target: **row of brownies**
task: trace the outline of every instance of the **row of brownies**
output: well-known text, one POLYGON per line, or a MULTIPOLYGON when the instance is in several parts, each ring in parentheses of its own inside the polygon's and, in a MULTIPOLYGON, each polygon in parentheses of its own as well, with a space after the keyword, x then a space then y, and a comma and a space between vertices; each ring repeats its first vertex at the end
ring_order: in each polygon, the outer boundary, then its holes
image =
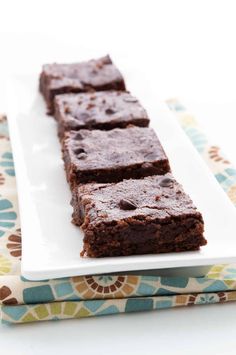
POLYGON ((84 233, 82 256, 99 257, 124 256, 138 254, 176 252, 197 250, 207 242, 203 235, 204 225, 202 216, 182 187, 173 177, 167 156, 154 130, 149 127, 149 118, 146 111, 135 97, 126 91, 125 82, 120 72, 108 56, 80 63, 68 64, 48 64, 43 66, 40 78, 40 89, 46 101, 49 113, 53 114, 58 124, 58 134, 61 144, 67 179, 72 192, 73 223, 81 227, 84 233))

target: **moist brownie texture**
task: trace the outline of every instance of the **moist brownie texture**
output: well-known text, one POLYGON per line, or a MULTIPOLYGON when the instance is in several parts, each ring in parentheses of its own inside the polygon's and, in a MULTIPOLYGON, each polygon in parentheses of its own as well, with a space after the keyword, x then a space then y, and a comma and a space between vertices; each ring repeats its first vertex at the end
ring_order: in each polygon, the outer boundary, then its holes
POLYGON ((69 64, 56 64, 58 63, 44 65, 40 77, 40 89, 47 103, 49 113, 53 113, 53 102, 55 95, 69 93, 74 93, 91 91, 118 90, 125 90, 125 85, 124 80, 120 72, 112 62, 109 56, 108 56, 85 62, 69 64))
POLYGON ((62 143, 62 150, 67 178, 72 190, 78 183, 97 182, 114 182, 132 178, 136 179, 156 174, 160 175, 170 171, 168 159, 153 129, 149 128, 142 128, 133 126, 125 129, 114 129, 109 131, 95 130, 83 130, 66 132, 65 137, 62 143))
POLYGON ((203 235, 204 227, 202 216, 197 210, 190 198, 169 172, 163 176, 154 176, 136 180, 125 180, 119 183, 103 184, 92 183, 78 186, 73 192, 72 205, 74 209, 73 216, 73 222, 77 225, 81 225, 84 232, 84 248, 81 254, 91 257, 120 256, 139 254, 190 251, 196 250, 207 243, 203 235))
POLYGON ((69 130, 92 129, 110 130, 118 127, 123 128, 130 124, 145 127, 149 125, 149 119, 145 110, 138 101, 138 100, 127 92, 117 91, 107 91, 101 92, 75 94, 68 94, 55 96, 55 117, 58 122, 59 137, 63 137, 65 131, 69 130))

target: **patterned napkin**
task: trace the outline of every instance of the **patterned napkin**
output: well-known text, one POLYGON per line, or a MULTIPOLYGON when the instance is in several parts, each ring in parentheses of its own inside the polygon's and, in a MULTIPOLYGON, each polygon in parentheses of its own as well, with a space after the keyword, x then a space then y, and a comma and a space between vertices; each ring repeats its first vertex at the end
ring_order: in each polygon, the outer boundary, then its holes
MULTIPOLYGON (((128 312, 159 309, 182 306, 232 301, 236 299, 236 265, 215 265, 206 277, 191 278, 183 277, 166 277, 131 275, 112 275, 75 277, 35 282, 28 281, 20 275, 21 237, 14 169, 6 117, 0 115, 0 268, 0 292, 1 320, 5 323, 21 323, 46 320, 56 320, 128 312)), ((209 145, 205 136, 201 131, 195 119, 183 106, 178 100, 170 100, 166 103, 173 112, 184 130, 198 151, 206 162, 225 191, 236 206, 236 170, 231 166, 218 147, 209 145)))

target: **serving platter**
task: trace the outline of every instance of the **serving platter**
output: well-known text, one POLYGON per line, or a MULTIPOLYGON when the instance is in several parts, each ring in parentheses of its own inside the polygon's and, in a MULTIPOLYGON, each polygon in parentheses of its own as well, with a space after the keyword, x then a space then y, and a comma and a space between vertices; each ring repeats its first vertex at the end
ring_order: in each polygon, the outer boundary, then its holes
POLYGON ((133 94, 137 94, 142 104, 146 108, 151 119, 151 125, 155 130, 169 158, 173 173, 176 178, 183 186, 203 215, 205 223, 205 234, 208 244, 199 251, 195 252, 173 253, 158 255, 146 255, 92 259, 80 257, 83 235, 80 229, 71 224, 71 217, 72 209, 70 205, 71 194, 66 181, 59 141, 57 135, 56 123, 53 117, 47 115, 44 101, 38 91, 38 75, 18 75, 9 80, 7 87, 7 112, 16 172, 22 234, 22 275, 31 280, 38 280, 79 275, 124 272, 130 272, 138 270, 164 269, 173 270, 173 274, 178 270, 185 268, 198 268, 201 275, 203 266, 224 263, 236 262, 236 209, 221 188, 181 128, 175 118, 164 103, 157 102, 154 88, 150 85, 142 85, 142 81, 138 82, 132 72, 127 69, 125 77, 129 88, 133 94))

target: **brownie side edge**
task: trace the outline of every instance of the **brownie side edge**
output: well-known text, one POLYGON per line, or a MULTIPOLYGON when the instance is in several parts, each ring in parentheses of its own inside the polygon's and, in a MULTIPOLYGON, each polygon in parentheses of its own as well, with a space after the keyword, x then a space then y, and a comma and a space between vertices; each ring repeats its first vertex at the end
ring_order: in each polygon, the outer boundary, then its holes
POLYGON ((84 171, 78 171, 72 162, 70 169, 74 176, 69 179, 72 186, 76 184, 93 182, 104 183, 108 183, 119 182, 125 179, 138 179, 154 175, 163 175, 170 171, 170 167, 168 159, 163 159, 162 161, 146 163, 134 164, 127 166, 118 168, 110 169, 104 169, 84 171))
POLYGON ((125 167, 118 168, 114 169, 106 169, 82 171, 78 171, 78 167, 71 161, 70 155, 68 149, 64 146, 62 150, 63 159, 65 164, 65 168, 67 180, 71 188, 71 190, 78 185, 92 182, 103 183, 108 183, 119 182, 125 179, 138 179, 154 175, 163 175, 170 172, 170 167, 168 159, 164 159, 160 164, 160 162, 136 164, 125 167))
POLYGON ((125 221, 108 225, 101 222, 100 224, 95 226, 91 224, 87 215, 82 226, 84 233, 84 248, 82 254, 91 257, 101 257, 122 256, 142 254, 154 254, 185 251, 199 250, 200 247, 207 243, 203 235, 204 225, 200 213, 198 215, 175 218, 170 218, 169 223, 161 223, 157 220, 151 221, 145 220, 129 220, 129 224, 125 221))
POLYGON ((51 109, 51 101, 49 91, 47 85, 47 79, 43 70, 40 75, 39 82, 39 90, 41 93, 46 103, 47 109, 47 111, 50 115, 51 109))

